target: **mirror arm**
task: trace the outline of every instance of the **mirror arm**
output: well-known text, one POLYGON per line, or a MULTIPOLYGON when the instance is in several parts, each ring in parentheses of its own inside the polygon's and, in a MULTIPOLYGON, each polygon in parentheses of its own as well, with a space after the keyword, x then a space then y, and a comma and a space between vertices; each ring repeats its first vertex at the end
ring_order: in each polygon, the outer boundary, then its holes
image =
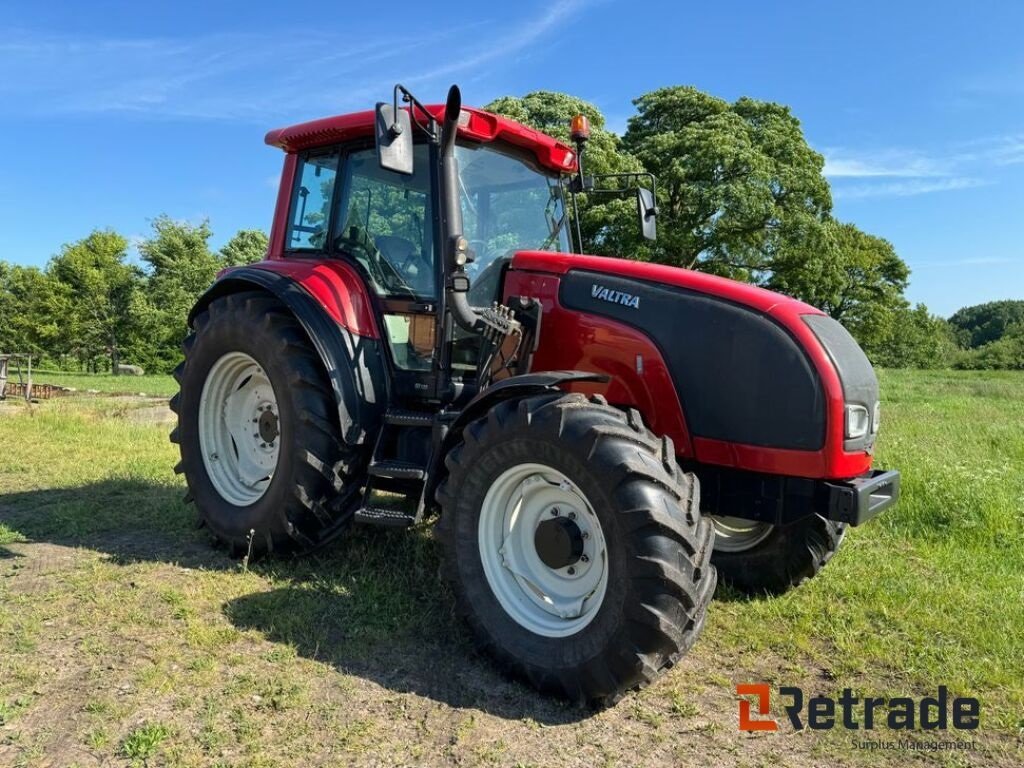
POLYGON ((397 120, 399 105, 399 94, 401 94, 401 102, 409 105, 409 113, 412 121, 436 144, 439 140, 437 122, 423 104, 406 88, 400 84, 396 84, 393 91, 393 107, 394 121, 389 129, 393 138, 402 133, 402 127, 397 120), (427 117, 427 125, 423 124, 419 119, 418 111, 427 117))

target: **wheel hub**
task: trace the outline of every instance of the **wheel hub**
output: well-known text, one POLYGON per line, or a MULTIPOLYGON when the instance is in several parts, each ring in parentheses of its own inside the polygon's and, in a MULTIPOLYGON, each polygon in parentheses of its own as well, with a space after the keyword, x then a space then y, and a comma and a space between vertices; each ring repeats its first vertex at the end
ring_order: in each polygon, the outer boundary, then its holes
POLYGON ((263 409, 257 418, 258 424, 258 433, 261 441, 268 444, 272 444, 279 435, 278 422, 278 416, 273 412, 271 404, 267 404, 263 409))
POLYGON ((482 503, 478 527, 478 540, 482 565, 491 590, 508 615, 531 632, 548 637, 565 637, 576 633, 592 621, 600 609, 608 585, 608 569, 606 545, 599 519, 584 494, 561 472, 543 464, 527 463, 508 468, 493 482, 482 503))
POLYGON ((580 527, 572 520, 565 516, 559 516, 542 521, 537 527, 534 539, 534 545, 541 561, 551 569, 560 569, 576 564, 584 553, 584 539, 580 527))
POLYGON ((236 506, 248 506, 263 496, 269 486, 278 462, 280 447, 280 426, 276 396, 267 374, 256 360, 246 353, 236 351, 225 354, 212 365, 205 380, 198 413, 200 445, 209 480, 223 499, 236 506))

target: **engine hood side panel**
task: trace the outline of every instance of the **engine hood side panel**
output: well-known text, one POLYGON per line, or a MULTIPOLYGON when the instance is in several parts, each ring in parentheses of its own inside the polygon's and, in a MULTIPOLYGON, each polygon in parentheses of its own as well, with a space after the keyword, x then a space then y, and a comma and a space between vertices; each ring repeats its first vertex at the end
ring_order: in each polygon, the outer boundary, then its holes
POLYGON ((824 447, 826 416, 824 392, 816 369, 796 342, 781 326, 763 314, 740 305, 678 287, 660 285, 594 272, 573 270, 561 280, 560 301, 566 308, 612 318, 642 330, 654 341, 669 367, 693 437, 781 449, 815 451, 824 447))
POLYGON ((794 299, 752 286, 688 270, 619 259, 544 252, 516 253, 506 277, 504 296, 536 297, 543 306, 542 334, 531 370, 573 368, 610 374, 613 381, 601 387, 586 384, 581 391, 604 393, 613 404, 638 408, 654 431, 673 438, 680 459, 763 472, 810 478, 853 478, 871 470, 871 449, 843 445, 844 385, 827 348, 808 323, 809 316, 825 317, 821 311, 794 299))

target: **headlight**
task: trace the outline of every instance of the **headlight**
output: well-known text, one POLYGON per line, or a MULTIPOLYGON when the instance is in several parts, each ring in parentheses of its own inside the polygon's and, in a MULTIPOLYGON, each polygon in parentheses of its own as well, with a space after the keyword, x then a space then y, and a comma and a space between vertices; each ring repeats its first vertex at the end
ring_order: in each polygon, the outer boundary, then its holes
POLYGON ((872 434, 877 434, 879 429, 881 413, 880 401, 876 401, 874 408, 872 423, 872 434))
POLYGON ((862 438, 867 435, 870 428, 870 415, 868 409, 862 405, 854 404, 847 404, 845 412, 845 438, 850 439, 862 438))

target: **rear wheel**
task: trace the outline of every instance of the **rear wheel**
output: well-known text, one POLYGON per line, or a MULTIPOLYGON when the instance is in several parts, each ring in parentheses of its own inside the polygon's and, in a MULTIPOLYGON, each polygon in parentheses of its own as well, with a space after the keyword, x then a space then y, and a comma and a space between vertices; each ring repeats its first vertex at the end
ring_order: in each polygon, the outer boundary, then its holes
POLYGON ((783 526, 731 517, 708 515, 716 530, 714 553, 712 559, 723 582, 745 593, 752 594, 764 593, 781 594, 815 576, 828 562, 840 546, 846 527, 814 514, 783 526))
POLYGON ((445 570, 460 609, 480 644, 503 668, 540 689, 581 702, 610 705, 626 691, 644 685, 684 654, 700 633, 716 581, 710 562, 714 529, 700 517, 697 479, 678 470, 670 441, 658 439, 643 427, 638 412, 626 413, 578 395, 550 393, 497 404, 486 417, 466 426, 462 441, 446 458, 448 476, 436 492, 442 511, 438 532, 445 551, 445 570))
POLYGON ((194 319, 195 332, 184 341, 185 360, 174 373, 182 389, 170 402, 179 422, 170 439, 180 444, 181 460, 175 470, 183 473, 202 522, 234 551, 258 553, 294 548, 311 548, 339 529, 351 516, 357 483, 345 483, 340 469, 358 464, 340 439, 334 402, 324 370, 301 325, 276 298, 257 292, 245 292, 216 299, 194 319))

